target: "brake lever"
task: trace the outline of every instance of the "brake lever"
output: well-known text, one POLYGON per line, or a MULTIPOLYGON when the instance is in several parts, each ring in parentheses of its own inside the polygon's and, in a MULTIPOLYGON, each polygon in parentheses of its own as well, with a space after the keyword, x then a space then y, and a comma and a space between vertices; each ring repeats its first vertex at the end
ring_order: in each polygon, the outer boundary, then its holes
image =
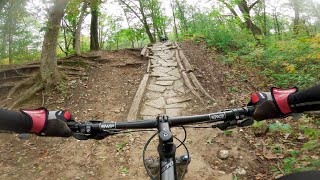
POLYGON ((92 128, 92 124, 98 124, 102 122, 100 121, 89 121, 84 123, 72 121, 67 122, 67 123, 70 129, 74 132, 73 137, 79 140, 86 140, 90 139, 101 140, 108 136, 113 135, 116 133, 112 131, 110 131, 95 130, 92 128))
POLYGON ((249 118, 242 120, 244 121, 238 122, 237 120, 229 121, 218 124, 212 125, 212 128, 219 128, 220 130, 224 130, 231 129, 237 127, 242 127, 251 126, 254 122, 253 118, 249 117, 249 118))
POLYGON ((74 133, 73 137, 77 139, 78 140, 86 140, 90 139, 101 140, 108 136, 114 135, 116 133, 112 132, 104 131, 103 132, 99 132, 91 134, 78 133, 74 133))

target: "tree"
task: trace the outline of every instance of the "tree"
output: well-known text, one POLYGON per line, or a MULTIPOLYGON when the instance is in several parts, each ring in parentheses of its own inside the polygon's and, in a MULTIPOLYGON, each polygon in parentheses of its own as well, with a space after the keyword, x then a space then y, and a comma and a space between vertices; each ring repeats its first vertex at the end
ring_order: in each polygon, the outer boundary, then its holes
POLYGON ((176 15, 175 8, 176 10, 175 5, 176 7, 175 2, 175 0, 170 0, 170 4, 172 12, 173 19, 174 25, 174 31, 176 39, 180 38, 178 36, 178 32, 176 20, 176 15))
POLYGON ((56 50, 59 31, 60 27, 60 23, 64 15, 64 11, 67 3, 69 1, 65 0, 55 0, 54 4, 50 13, 49 14, 49 18, 47 23, 47 27, 48 29, 45 34, 43 43, 42 47, 41 60, 40 72, 42 81, 45 88, 50 88, 57 85, 61 80, 61 78, 60 74, 58 70, 56 55, 56 50))
POLYGON ((177 19, 179 19, 180 24, 180 28, 182 32, 187 32, 188 28, 187 20, 186 15, 187 8, 186 5, 187 4, 186 0, 175 0, 175 4, 177 15, 177 19))
POLYGON ((299 29, 300 15, 301 8, 302 4, 301 0, 290 0, 290 3, 293 8, 294 12, 293 28, 294 34, 298 34, 299 33, 299 29))
POLYGON ((80 55, 81 54, 80 49, 80 45, 81 41, 80 43, 81 34, 82 24, 84 20, 86 13, 86 11, 88 4, 87 0, 84 0, 81 10, 79 18, 76 29, 75 38, 75 53, 76 55, 80 55))
POLYGON ((15 106, 19 103, 29 98, 37 92, 43 89, 50 89, 58 85, 62 81, 62 76, 58 70, 56 55, 56 50, 58 42, 58 37, 60 26, 61 21, 64 15, 65 8, 68 1, 66 0, 55 0, 53 5, 50 10, 48 20, 46 25, 44 38, 42 48, 40 63, 40 72, 34 77, 18 84, 8 93, 7 99, 9 99, 16 90, 22 86, 31 85, 30 89, 26 90, 23 97, 14 102, 9 109, 13 108, 15 106))
POLYGON ((262 35, 262 31, 258 26, 254 24, 251 18, 250 12, 252 9, 256 4, 261 2, 261 0, 258 0, 249 5, 247 1, 245 0, 241 0, 237 1, 237 5, 242 14, 242 17, 240 17, 233 7, 232 4, 229 3, 224 0, 218 0, 221 2, 232 12, 232 14, 240 19, 244 18, 244 27, 251 31, 255 38, 257 38, 257 35, 262 35))
POLYGON ((99 50, 100 47, 99 46, 98 27, 98 23, 99 5, 100 4, 99 0, 91 0, 90 4, 91 14, 91 18, 90 35, 90 50, 99 50))
POLYGON ((151 32, 151 29, 147 19, 147 15, 145 13, 146 8, 147 10, 146 1, 147 0, 135 0, 137 1, 131 0, 119 0, 119 3, 124 6, 127 10, 134 14, 135 17, 139 19, 139 20, 143 25, 150 41, 151 43, 155 43, 155 39, 151 32))

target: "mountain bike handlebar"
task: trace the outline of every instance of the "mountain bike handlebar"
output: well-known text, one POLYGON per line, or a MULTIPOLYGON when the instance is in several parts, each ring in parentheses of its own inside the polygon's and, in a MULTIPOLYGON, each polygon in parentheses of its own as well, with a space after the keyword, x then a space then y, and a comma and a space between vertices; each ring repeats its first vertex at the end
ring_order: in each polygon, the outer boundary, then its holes
POLYGON ((207 123, 224 122, 219 124, 213 125, 212 128, 218 128, 224 130, 230 127, 235 126, 242 127, 251 125, 253 123, 253 119, 249 117, 251 117, 255 109, 253 106, 249 106, 245 107, 239 108, 225 110, 225 111, 208 114, 191 116, 167 117, 169 116, 159 116, 155 119, 149 120, 141 120, 130 122, 105 122, 97 120, 93 120, 84 122, 78 122, 72 121, 67 123, 69 127, 75 134, 75 138, 82 140, 93 139, 102 139, 107 136, 113 135, 123 130, 134 129, 148 129, 157 128, 159 123, 159 119, 165 120, 169 123, 170 127, 174 127, 193 124, 200 123, 207 123))

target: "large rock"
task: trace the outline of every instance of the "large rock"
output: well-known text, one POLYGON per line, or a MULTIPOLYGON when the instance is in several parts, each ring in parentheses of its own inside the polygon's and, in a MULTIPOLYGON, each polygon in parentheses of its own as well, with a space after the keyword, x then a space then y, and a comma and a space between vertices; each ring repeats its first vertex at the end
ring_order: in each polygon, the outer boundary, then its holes
POLYGON ((229 152, 228 150, 220 150, 218 153, 218 158, 219 158, 223 160, 228 158, 230 153, 229 152))
POLYGON ((156 99, 162 96, 162 93, 161 92, 149 91, 147 92, 146 93, 146 97, 151 100, 156 99))
POLYGON ((172 76, 164 76, 166 77, 161 77, 157 78, 157 81, 174 81, 180 79, 178 77, 172 76))
POLYGON ((166 87, 158 85, 152 84, 151 84, 146 88, 151 91, 159 92, 163 93, 166 89, 166 87))
POLYGON ((168 90, 168 89, 163 93, 163 97, 170 98, 168 97, 173 97, 177 96, 177 93, 173 90, 168 90))
POLYGON ((238 167, 234 172, 234 174, 241 175, 245 175, 246 174, 246 170, 244 168, 238 167))
POLYGON ((166 109, 166 115, 173 117, 176 116, 180 116, 181 114, 181 109, 175 108, 173 109, 166 109))
POLYGON ((169 98, 166 100, 167 104, 171 104, 183 102, 189 101, 192 99, 188 97, 171 97, 173 98, 169 98))
POLYGON ((159 109, 163 108, 166 104, 166 102, 164 98, 165 97, 159 97, 159 98, 152 100, 151 100, 147 102, 146 101, 146 105, 148 105, 152 107, 158 108, 159 109))
POLYGON ((163 110, 159 109, 146 105, 143 107, 142 108, 142 109, 140 113, 142 116, 155 117, 157 117, 158 114, 163 114, 164 112, 163 110))
POLYGON ((182 80, 178 80, 174 81, 174 89, 177 90, 182 87, 183 87, 184 83, 182 80))
POLYGON ((155 84, 158 85, 167 86, 171 86, 173 83, 173 81, 156 81, 155 84))
POLYGON ((170 67, 156 67, 152 69, 153 72, 158 73, 164 73, 164 74, 168 72, 174 70, 170 67))
POLYGON ((177 103, 173 104, 166 105, 163 107, 167 109, 182 108, 187 108, 188 106, 188 104, 186 103, 177 103))
POLYGON ((170 76, 168 74, 159 72, 153 72, 152 71, 151 76, 156 77, 163 77, 170 76))
POLYGON ((175 69, 166 73, 167 75, 174 76, 180 78, 181 76, 179 71, 176 67, 175 69))

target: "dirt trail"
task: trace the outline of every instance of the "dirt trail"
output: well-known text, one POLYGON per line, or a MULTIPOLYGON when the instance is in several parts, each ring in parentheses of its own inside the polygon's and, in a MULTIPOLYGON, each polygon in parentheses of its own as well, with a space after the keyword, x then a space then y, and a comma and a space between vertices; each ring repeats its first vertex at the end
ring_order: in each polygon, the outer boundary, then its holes
MULTIPOLYGON (((45 138, 33 136, 27 140, 21 140, 11 134, 0 134, 0 163, 1 167, 0 174, 0 179, 147 179, 141 156, 144 143, 152 133, 134 133, 110 137, 100 141, 91 140, 87 141, 78 141, 72 138, 63 139, 59 138, 45 138)), ((66 97, 56 94, 46 100, 49 109, 69 109, 78 120, 89 119, 100 119, 116 121, 125 120, 134 96, 141 80, 147 69, 147 62, 130 51, 100 52, 92 53, 97 54, 106 59, 110 59, 109 63, 102 65, 79 80, 70 82, 69 86, 73 87, 66 97), (132 66, 121 66, 125 62, 141 64, 132 66)), ((257 173, 265 174, 267 165, 258 161, 255 155, 256 148, 250 140, 251 136, 246 129, 234 129, 232 135, 227 136, 221 131, 214 129, 203 129, 199 130, 187 129, 188 135, 186 142, 191 156, 191 162, 186 179, 216 179, 221 176, 225 180, 232 173, 238 173, 239 179, 254 179, 257 173), (230 154, 226 160, 220 160, 217 156, 217 152, 222 149, 228 150, 230 154), (239 176, 239 169, 242 171, 239 176)), ((180 44, 191 64, 196 70, 196 75, 209 94, 215 98, 216 102, 208 101, 205 105, 193 96, 188 105, 179 115, 190 115, 208 113, 222 110, 228 107, 236 107, 244 104, 249 93, 253 92, 252 85, 242 81, 238 73, 233 71, 231 67, 226 67, 215 60, 215 54, 202 48, 203 46, 188 42, 180 44)), ((40 96, 23 107, 40 106, 42 101, 40 96)), ((182 130, 177 129, 172 131, 180 138, 184 138, 182 130)), ((155 142, 151 144, 150 150, 155 149, 155 142)), ((180 149, 178 155, 185 154, 180 149)), ((142 115, 146 118, 152 116, 142 115)))

